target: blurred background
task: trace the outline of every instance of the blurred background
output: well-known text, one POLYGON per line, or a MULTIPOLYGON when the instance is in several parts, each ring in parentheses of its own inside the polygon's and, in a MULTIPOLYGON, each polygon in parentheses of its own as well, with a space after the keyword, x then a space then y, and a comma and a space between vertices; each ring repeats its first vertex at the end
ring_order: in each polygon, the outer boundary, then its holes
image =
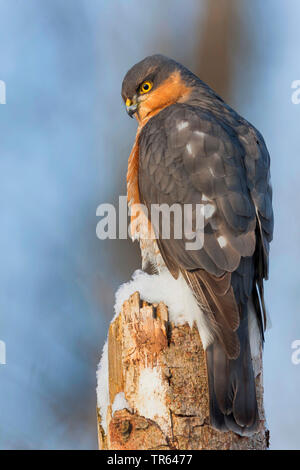
POLYGON ((299 408, 300 366, 291 363, 291 342, 300 338, 299 242, 300 118, 300 106, 292 103, 292 82, 300 78, 299 45, 300 37, 299 23, 300 3, 296 0, 163 0, 142 1, 129 0, 0 0, 0 80, 5 80, 7 89, 7 105, 0 105, 1 138, 0 143, 0 212, 1 218, 0 245, 0 340, 5 341, 7 349, 7 365, 0 365, 0 449, 97 449, 95 374, 110 320, 113 314, 114 292, 140 264, 138 246, 127 240, 102 242, 96 238, 96 208, 101 202, 117 203, 119 194, 126 195, 125 178, 127 161, 136 130, 136 122, 127 117, 120 95, 121 82, 127 69, 145 56, 159 52, 170 56, 183 63, 207 82, 263 133, 271 155, 276 224, 271 253, 270 281, 266 285, 267 301, 273 328, 267 333, 265 349, 265 404, 273 449, 300 449, 299 408))

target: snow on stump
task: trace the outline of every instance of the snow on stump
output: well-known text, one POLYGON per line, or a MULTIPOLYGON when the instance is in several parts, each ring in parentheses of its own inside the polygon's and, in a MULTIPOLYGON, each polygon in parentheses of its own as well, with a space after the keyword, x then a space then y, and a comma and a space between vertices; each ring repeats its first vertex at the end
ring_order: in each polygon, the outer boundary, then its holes
POLYGON ((98 427, 99 449, 120 450, 144 450, 241 449, 252 449, 259 450, 268 448, 268 432, 265 427, 265 422, 262 398, 263 392, 261 373, 256 376, 261 427, 259 432, 250 437, 243 437, 231 432, 218 432, 209 426, 208 386, 204 352, 196 325, 191 328, 189 323, 177 324, 169 320, 168 310, 164 303, 148 303, 140 299, 140 294, 136 292, 124 302, 119 315, 114 319, 109 328, 108 343, 104 348, 103 355, 98 372, 98 427))

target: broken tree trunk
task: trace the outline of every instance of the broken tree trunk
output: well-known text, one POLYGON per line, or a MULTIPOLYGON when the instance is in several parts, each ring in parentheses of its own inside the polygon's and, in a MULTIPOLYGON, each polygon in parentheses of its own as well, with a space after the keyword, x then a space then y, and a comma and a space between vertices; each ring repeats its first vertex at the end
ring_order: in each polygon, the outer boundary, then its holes
POLYGON ((178 449, 182 450, 201 449, 252 449, 259 450, 268 448, 268 432, 266 428, 263 406, 263 390, 261 373, 256 379, 261 425, 259 432, 250 437, 242 437, 231 432, 219 432, 211 428, 209 424, 208 390, 205 357, 198 331, 195 326, 191 330, 188 324, 176 326, 168 321, 168 309, 163 303, 150 305, 140 299, 138 291, 125 301, 119 315, 110 326, 108 338, 109 404, 106 416, 101 416, 98 409, 98 432, 100 449, 119 450, 165 450, 178 449), (124 392, 126 408, 111 413, 116 395, 124 392), (106 435, 100 421, 106 419, 106 435))

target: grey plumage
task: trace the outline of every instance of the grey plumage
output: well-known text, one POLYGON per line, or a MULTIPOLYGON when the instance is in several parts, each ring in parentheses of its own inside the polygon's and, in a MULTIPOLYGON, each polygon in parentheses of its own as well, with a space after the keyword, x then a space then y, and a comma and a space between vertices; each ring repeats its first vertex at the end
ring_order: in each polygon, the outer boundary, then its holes
MULTIPOLYGON (((175 278, 182 273, 205 312, 215 339, 206 351, 209 383, 211 420, 213 426, 220 430, 232 430, 242 435, 252 434, 257 429, 258 416, 254 378, 250 352, 248 328, 248 301, 252 298, 263 339, 265 324, 265 311, 263 295, 263 281, 268 275, 269 244, 272 238, 273 228, 272 193, 270 183, 270 159, 263 137, 253 126, 240 116, 204 83, 185 68, 177 64, 183 81, 191 85, 191 93, 185 101, 168 106, 152 117, 142 129, 139 138, 139 189, 141 201, 148 207, 149 215, 152 204, 202 204, 213 206, 213 210, 205 220, 203 248, 195 251, 187 251, 185 247, 186 239, 163 239, 160 232, 157 243, 164 262, 175 278)), ((165 70, 160 70, 160 77, 165 76, 177 66, 172 60, 165 70)), ((124 80, 122 89, 131 88, 124 80)), ((194 210, 191 224, 195 225, 194 210)))
MULTIPOLYGON (((230 429, 243 435, 256 431, 258 416, 253 373, 249 345, 247 321, 247 303, 251 295, 257 297, 255 282, 260 287, 268 269, 268 245, 271 238, 273 224, 269 180, 269 157, 263 140, 256 130, 227 107, 218 115, 198 105, 185 103, 168 107, 147 123, 140 136, 139 185, 142 201, 149 206, 155 203, 200 203, 204 194, 216 207, 215 213, 206 220, 204 246, 200 251, 185 251, 185 240, 159 240, 159 247, 166 263, 174 274, 174 262, 178 271, 182 271, 190 284, 196 284, 201 291, 197 298, 203 305, 203 297, 208 298, 203 277, 202 270, 214 276, 221 276, 231 272, 231 286, 241 317, 239 329, 228 321, 229 312, 235 312, 231 296, 220 296, 221 307, 217 309, 214 299, 208 300, 207 308, 213 329, 216 333, 216 341, 207 349, 207 360, 209 377, 211 413, 212 424, 220 430, 230 429), (228 244, 221 248, 218 242, 218 236, 224 236, 228 244), (228 309, 224 313, 224 299, 228 297, 228 309), (188 122, 188 126, 178 131, 181 122, 188 122)), ((256 304, 259 325, 263 336, 263 323, 259 300, 256 304)))

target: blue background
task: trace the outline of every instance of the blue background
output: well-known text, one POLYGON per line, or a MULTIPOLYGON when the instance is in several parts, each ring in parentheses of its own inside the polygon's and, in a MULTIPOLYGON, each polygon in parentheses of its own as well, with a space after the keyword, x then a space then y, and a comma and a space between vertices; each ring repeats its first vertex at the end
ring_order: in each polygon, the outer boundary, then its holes
MULTIPOLYGON (((1 220, 0 243, 0 339, 7 343, 7 365, 0 365, 0 449, 93 449, 97 448, 95 373, 110 319, 113 314, 114 292, 119 284, 129 279, 131 273, 139 264, 138 249, 129 241, 99 241, 96 237, 96 208, 102 202, 116 203, 119 194, 126 194, 125 177, 127 160, 135 133, 135 122, 127 118, 120 96, 121 81, 128 68, 143 57, 156 52, 164 53, 182 62, 202 77, 198 56, 208 3, 204 0, 154 0, 150 2, 134 0, 0 0, 0 77, 7 85, 7 105, 0 105, 0 210, 1 220)), ((300 448, 299 409, 300 366, 291 363, 291 342, 300 338, 299 234, 300 136, 299 130, 300 106, 291 102, 291 82, 300 78, 299 45, 300 36, 299 25, 300 3, 296 0, 239 0, 236 24, 240 39, 231 44, 228 50, 230 61, 230 88, 226 99, 264 134, 271 156, 276 224, 275 239, 272 245, 270 280, 265 288, 273 328, 267 333, 265 349, 265 404, 271 435, 272 448, 300 448)), ((219 60, 213 51, 202 67, 219 60)))

